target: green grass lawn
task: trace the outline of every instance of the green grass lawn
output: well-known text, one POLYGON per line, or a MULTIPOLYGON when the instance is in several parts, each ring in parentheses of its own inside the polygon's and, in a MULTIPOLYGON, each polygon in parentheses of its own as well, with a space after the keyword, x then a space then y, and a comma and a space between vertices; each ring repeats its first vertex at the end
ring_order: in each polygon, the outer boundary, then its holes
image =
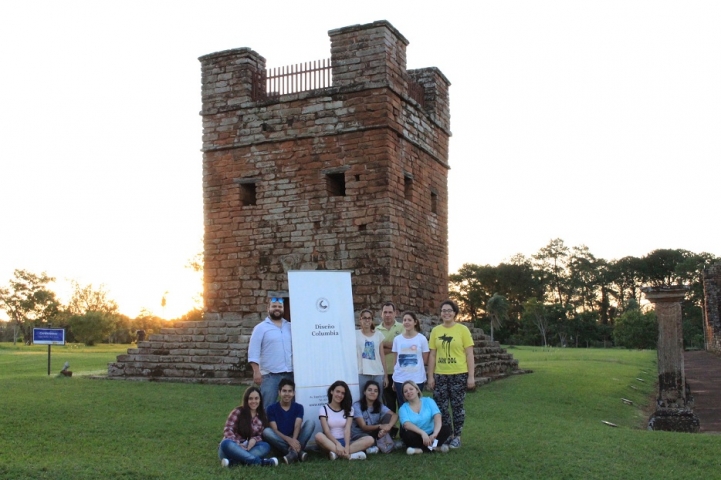
POLYGON ((216 452, 226 417, 242 395, 241 387, 93 380, 82 377, 100 372, 128 346, 53 347, 53 375, 47 376, 47 347, 29 347, 0 344, 0 479, 148 479, 259 478, 337 478, 341 476, 389 478, 635 478, 720 478, 721 435, 683 434, 645 431, 646 407, 654 391, 655 351, 520 348, 510 350, 523 367, 535 372, 494 382, 467 396, 467 418, 462 449, 450 453, 409 457, 400 452, 373 456, 364 462, 328 461, 315 454, 308 463, 272 468, 244 467, 221 469, 216 452), (71 379, 55 377, 66 360, 75 374, 71 379), (635 401, 633 406, 623 404, 621 397, 635 401), (602 421, 614 422, 619 428, 606 427, 602 421))

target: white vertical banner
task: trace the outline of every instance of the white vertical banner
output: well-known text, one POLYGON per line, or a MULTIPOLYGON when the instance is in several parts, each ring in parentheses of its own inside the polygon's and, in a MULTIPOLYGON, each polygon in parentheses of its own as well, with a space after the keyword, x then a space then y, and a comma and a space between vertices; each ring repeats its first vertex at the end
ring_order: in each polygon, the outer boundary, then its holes
POLYGON ((318 408, 327 403, 327 389, 334 381, 343 380, 348 384, 354 399, 358 399, 358 369, 355 343, 356 339, 351 278, 351 271, 289 271, 288 276, 292 329, 294 379, 296 384, 296 401, 305 407, 305 420, 313 419, 318 427, 318 408))

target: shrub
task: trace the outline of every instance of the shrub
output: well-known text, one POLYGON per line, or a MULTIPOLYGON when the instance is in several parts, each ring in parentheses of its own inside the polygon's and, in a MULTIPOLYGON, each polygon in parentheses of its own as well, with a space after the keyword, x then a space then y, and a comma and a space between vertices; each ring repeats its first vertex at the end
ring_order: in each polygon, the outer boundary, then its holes
POLYGON ((114 314, 94 311, 90 311, 82 315, 73 315, 69 320, 69 325, 76 339, 88 346, 91 346, 106 339, 114 330, 116 321, 114 314))
POLYGON ((613 333, 613 338, 616 345, 625 347, 631 349, 655 349, 657 345, 658 333, 658 326, 655 312, 651 311, 643 313, 638 309, 631 309, 622 314, 616 321, 613 333))

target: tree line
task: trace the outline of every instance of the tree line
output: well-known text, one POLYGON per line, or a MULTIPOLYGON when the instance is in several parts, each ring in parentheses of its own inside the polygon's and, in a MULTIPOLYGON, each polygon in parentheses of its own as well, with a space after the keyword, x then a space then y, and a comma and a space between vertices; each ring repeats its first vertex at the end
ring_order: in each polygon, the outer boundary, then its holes
POLYGON ((642 287, 686 284, 692 287, 683 303, 684 340, 687 348, 703 348, 703 269, 721 259, 709 253, 695 253, 681 249, 656 249, 642 257, 629 256, 610 261, 594 256, 585 245, 568 247, 562 239, 554 239, 530 257, 519 254, 495 266, 466 264, 448 278, 450 294, 458 303, 464 318, 491 332, 494 339, 503 343, 532 345, 593 346, 617 345, 632 348, 655 348, 657 332, 654 312, 643 303, 642 287))
MULTIPOLYGON (((75 281, 71 281, 73 293, 67 304, 62 304, 49 286, 56 279, 44 273, 36 274, 25 270, 17 269, 7 284, 0 288, 0 310, 5 311, 9 318, 9 322, 0 322, 0 341, 24 342, 29 345, 32 341, 32 329, 36 327, 64 328, 66 332, 66 342, 79 342, 90 346, 100 342, 115 343, 130 343, 137 340, 137 331, 142 331, 147 334, 159 332, 161 328, 173 325, 144 309, 135 319, 119 313, 117 303, 109 297, 109 293, 104 286, 82 285, 75 281)), ((197 320, 202 316, 202 312, 194 308, 179 320, 197 320)))
MULTIPOLYGON (((490 332, 493 339, 507 344, 581 346, 585 347, 618 345, 633 348, 656 348, 657 327, 653 310, 644 305, 641 287, 686 284, 692 287, 682 304, 685 347, 703 348, 703 269, 721 259, 709 253, 695 253, 681 249, 657 249, 642 257, 629 256, 609 261, 595 257, 585 245, 568 247, 562 239, 554 239, 530 257, 519 254, 495 266, 466 264, 449 277, 449 292, 461 309, 460 318, 471 321, 490 332)), ((136 340, 136 333, 140 330, 150 334, 172 324, 144 310, 135 319, 119 313, 117 303, 111 299, 103 286, 97 287, 72 282, 73 293, 69 302, 63 305, 47 285, 56 280, 45 273, 35 274, 25 270, 15 270, 13 277, 0 291, 0 309, 5 311, 11 321, 0 323, 0 341, 32 340, 32 327, 49 326, 66 328, 66 341, 92 345, 99 342, 128 343, 136 340)), ((201 320, 201 309, 193 309, 176 320, 201 320)), ((202 256, 198 254, 188 267, 202 272, 202 256)))

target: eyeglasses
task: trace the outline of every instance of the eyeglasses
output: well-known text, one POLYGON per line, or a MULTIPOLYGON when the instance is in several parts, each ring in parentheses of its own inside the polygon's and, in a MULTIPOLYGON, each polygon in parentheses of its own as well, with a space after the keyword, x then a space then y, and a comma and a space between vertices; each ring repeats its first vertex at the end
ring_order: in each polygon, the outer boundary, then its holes
POLYGON ((367 317, 363 316, 365 317, 361 317, 361 320, 371 320, 371 321, 373 320, 372 317, 367 317))
POLYGON ((440 309, 441 313, 454 313, 454 310, 450 309, 440 309))
POLYGON ((281 297, 272 297, 270 300, 271 303, 278 303, 282 304, 284 303, 284 299, 281 297))

